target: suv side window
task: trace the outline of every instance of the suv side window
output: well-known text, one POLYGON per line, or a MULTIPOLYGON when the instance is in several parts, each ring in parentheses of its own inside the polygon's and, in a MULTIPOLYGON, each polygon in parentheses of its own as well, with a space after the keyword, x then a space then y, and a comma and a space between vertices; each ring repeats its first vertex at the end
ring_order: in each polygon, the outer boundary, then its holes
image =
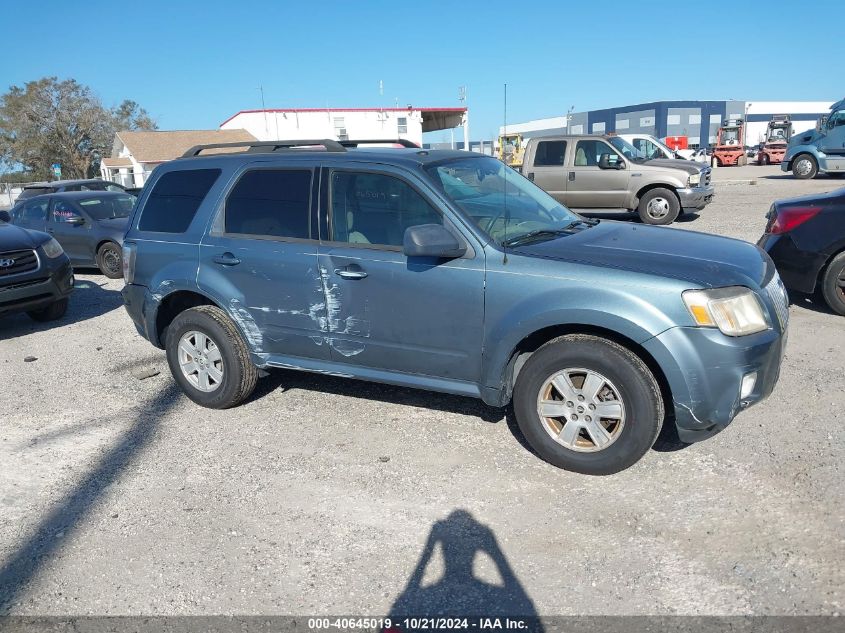
POLYGON ((226 200, 225 213, 225 233, 233 234, 310 239, 309 213, 312 175, 311 170, 256 169, 243 173, 226 200))
POLYGON ((607 153, 611 155, 611 162, 621 160, 619 154, 610 145, 599 140, 579 140, 576 146, 576 150, 574 162, 574 166, 598 166, 601 155, 607 153))
POLYGON ((566 148, 566 141, 540 141, 537 146, 534 163, 534 167, 545 166, 563 166, 566 148))
POLYGON ((33 221, 35 222, 47 220, 47 212, 49 204, 49 199, 44 199, 42 200, 34 201, 24 205, 20 212, 20 219, 26 221, 33 221))
POLYGON ((75 217, 81 217, 81 215, 69 202, 58 200, 54 205, 52 214, 53 216, 53 221, 58 223, 65 222, 75 217))
POLYGON ((177 170, 166 174, 157 181, 146 202, 138 226, 139 231, 173 233, 184 233, 193 219, 198 208, 210 189, 221 173, 220 169, 177 170))
POLYGON ((356 172, 334 171, 331 178, 331 241, 359 244, 367 244, 402 248, 405 230, 409 227, 426 224, 443 224, 442 216, 423 196, 402 179, 384 174, 356 172))

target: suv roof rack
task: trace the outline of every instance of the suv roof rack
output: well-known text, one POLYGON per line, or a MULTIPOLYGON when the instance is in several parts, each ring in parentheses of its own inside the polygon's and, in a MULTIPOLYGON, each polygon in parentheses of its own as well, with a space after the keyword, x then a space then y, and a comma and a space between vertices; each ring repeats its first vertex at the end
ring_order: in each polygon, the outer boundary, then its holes
POLYGON ((322 146, 326 152, 346 152, 345 147, 337 141, 330 139, 300 140, 251 141, 203 144, 191 147, 181 157, 186 158, 199 156, 203 151, 211 149, 234 148, 239 147, 246 148, 245 153, 270 153, 281 151, 293 150, 293 148, 311 148, 317 146, 322 146))
POLYGON ((361 145, 386 144, 396 144, 401 145, 406 148, 421 149, 420 146, 409 140, 405 139, 363 139, 361 140, 345 140, 339 141, 339 144, 345 148, 355 148, 361 145))

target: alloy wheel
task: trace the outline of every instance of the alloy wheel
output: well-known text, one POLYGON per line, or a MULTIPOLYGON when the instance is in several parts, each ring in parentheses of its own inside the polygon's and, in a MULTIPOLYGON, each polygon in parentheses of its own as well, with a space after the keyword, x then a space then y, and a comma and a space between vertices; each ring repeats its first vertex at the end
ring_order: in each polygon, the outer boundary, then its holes
POLYGON ((568 368, 554 374, 545 381, 539 392, 537 403, 537 411, 543 426, 552 439, 570 450, 581 452, 597 452, 605 449, 618 439, 625 424, 625 406, 618 389, 609 379, 595 371, 582 368, 568 368))
POLYGON ((207 335, 198 331, 188 331, 181 337, 178 347, 178 362, 183 375, 193 387, 203 392, 213 392, 221 386, 223 380, 224 370, 222 355, 216 343, 207 335))

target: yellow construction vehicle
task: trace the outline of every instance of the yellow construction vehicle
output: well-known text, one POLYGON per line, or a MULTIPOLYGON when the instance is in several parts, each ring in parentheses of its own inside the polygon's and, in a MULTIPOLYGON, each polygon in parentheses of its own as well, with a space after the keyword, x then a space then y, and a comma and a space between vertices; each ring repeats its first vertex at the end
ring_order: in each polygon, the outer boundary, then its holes
POLYGON ((500 135, 498 139, 498 144, 497 157, 507 165, 517 169, 521 168, 523 163, 524 149, 524 139, 520 133, 509 133, 504 135, 500 135))

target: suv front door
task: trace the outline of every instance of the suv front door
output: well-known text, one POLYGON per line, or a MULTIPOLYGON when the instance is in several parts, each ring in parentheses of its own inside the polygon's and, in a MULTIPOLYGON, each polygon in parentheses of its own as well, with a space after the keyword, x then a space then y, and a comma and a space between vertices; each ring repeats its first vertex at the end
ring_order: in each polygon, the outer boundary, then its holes
POLYGON ((324 170, 321 209, 328 209, 328 216, 321 216, 321 242, 319 259, 328 310, 329 339, 333 360, 370 368, 470 382, 479 380, 482 344, 485 266, 483 249, 473 246, 444 213, 423 181, 408 173, 384 166, 366 170, 354 164, 324 170), (404 232, 410 225, 443 224, 468 246, 465 257, 453 259, 408 258, 402 251, 404 232))
POLYGON ((624 208, 628 194, 629 166, 623 158, 611 145, 600 139, 582 139, 575 143, 574 151, 568 159, 568 168, 567 189, 564 203, 570 207, 589 209, 593 208, 614 209, 624 208), (611 161, 623 165, 623 169, 603 168, 599 166, 602 154, 608 154, 611 161))
POLYGON ((94 263, 92 252, 91 236, 92 226, 91 219, 84 214, 70 201, 56 197, 52 199, 47 231, 57 240, 73 263, 80 265, 89 265, 94 263))
POLYGON ((199 286, 226 303, 228 309, 256 353, 288 357, 328 360, 330 355, 325 343, 326 309, 317 263, 317 230, 312 224, 312 207, 317 197, 316 170, 309 164, 292 167, 269 167, 266 163, 256 162, 248 166, 238 175, 213 223, 211 230, 203 237, 200 247, 199 286))

